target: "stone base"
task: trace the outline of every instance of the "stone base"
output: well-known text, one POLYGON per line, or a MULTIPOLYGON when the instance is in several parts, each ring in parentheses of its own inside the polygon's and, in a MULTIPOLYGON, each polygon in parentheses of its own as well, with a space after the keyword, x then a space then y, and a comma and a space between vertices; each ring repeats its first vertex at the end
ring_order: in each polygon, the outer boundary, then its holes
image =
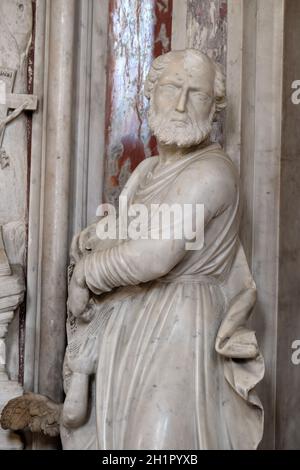
MULTIPOLYGON (((3 380, 5 381, 0 381, 0 413, 8 401, 19 396, 23 395, 23 389, 18 382, 3 380)), ((24 446, 20 437, 15 433, 9 430, 4 430, 0 427, 0 450, 23 450, 24 446)))

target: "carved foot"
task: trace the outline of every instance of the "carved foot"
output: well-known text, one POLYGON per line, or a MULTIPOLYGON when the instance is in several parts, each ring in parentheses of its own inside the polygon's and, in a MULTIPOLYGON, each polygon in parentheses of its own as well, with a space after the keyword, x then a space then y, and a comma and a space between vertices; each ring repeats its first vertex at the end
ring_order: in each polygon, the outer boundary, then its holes
POLYGON ((13 431, 29 429, 32 432, 36 433, 40 432, 46 435, 52 436, 58 436, 60 431, 60 421, 62 405, 56 403, 44 396, 31 393, 25 393, 24 395, 10 400, 4 408, 1 415, 1 425, 4 430, 8 430, 9 429, 13 431))

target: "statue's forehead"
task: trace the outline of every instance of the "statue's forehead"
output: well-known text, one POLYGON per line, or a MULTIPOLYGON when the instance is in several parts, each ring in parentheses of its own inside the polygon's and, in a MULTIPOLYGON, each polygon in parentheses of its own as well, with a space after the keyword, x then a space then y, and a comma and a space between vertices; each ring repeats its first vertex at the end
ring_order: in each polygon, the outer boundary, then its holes
POLYGON ((206 62, 201 60, 182 56, 178 56, 171 61, 167 66, 161 75, 160 80, 161 81, 175 80, 179 82, 183 82, 187 80, 190 82, 191 86, 203 86, 209 89, 213 87, 214 77, 214 71, 212 67, 206 62))

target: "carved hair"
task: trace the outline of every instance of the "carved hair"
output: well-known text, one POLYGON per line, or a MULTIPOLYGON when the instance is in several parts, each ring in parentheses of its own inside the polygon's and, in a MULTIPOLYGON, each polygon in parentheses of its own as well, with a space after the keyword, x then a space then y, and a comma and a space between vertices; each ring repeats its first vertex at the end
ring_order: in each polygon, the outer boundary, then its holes
POLYGON ((183 55, 184 58, 189 55, 197 58, 201 60, 201 66, 199 63, 199 68, 205 63, 214 69, 215 73, 214 94, 217 113, 226 107, 226 100, 225 77, 219 64, 203 53, 195 49, 187 49, 182 51, 172 51, 162 55, 155 59, 153 62, 145 83, 144 91, 147 98, 150 99, 156 84, 160 76, 169 64, 178 54, 183 55))

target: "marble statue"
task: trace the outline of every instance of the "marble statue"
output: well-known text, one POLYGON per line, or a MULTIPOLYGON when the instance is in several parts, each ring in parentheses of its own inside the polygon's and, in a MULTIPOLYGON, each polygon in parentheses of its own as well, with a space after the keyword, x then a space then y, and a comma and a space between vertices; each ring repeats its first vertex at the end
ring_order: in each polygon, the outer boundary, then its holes
MULTIPOLYGON (((172 51, 154 60, 145 85, 145 94, 150 101, 149 124, 158 142, 158 156, 146 159, 134 170, 121 195, 128 201, 129 209, 136 203, 148 208, 152 205, 204 205, 204 245, 198 249, 186 250, 186 238, 141 237, 101 240, 98 235, 99 224, 107 224, 106 216, 75 237, 72 244, 68 307, 68 343, 64 365, 65 404, 60 409, 60 433, 64 449, 256 449, 263 434, 263 409, 254 389, 264 376, 264 362, 258 348, 255 333, 246 325, 256 299, 256 288, 238 235, 241 212, 241 202, 238 174, 232 162, 219 145, 211 142, 209 137, 215 115, 226 106, 224 75, 219 65, 199 51, 188 49, 183 51, 172 51)), ((7 427, 13 426, 6 413, 7 427)), ((125 216, 120 209, 118 223, 125 216)))

